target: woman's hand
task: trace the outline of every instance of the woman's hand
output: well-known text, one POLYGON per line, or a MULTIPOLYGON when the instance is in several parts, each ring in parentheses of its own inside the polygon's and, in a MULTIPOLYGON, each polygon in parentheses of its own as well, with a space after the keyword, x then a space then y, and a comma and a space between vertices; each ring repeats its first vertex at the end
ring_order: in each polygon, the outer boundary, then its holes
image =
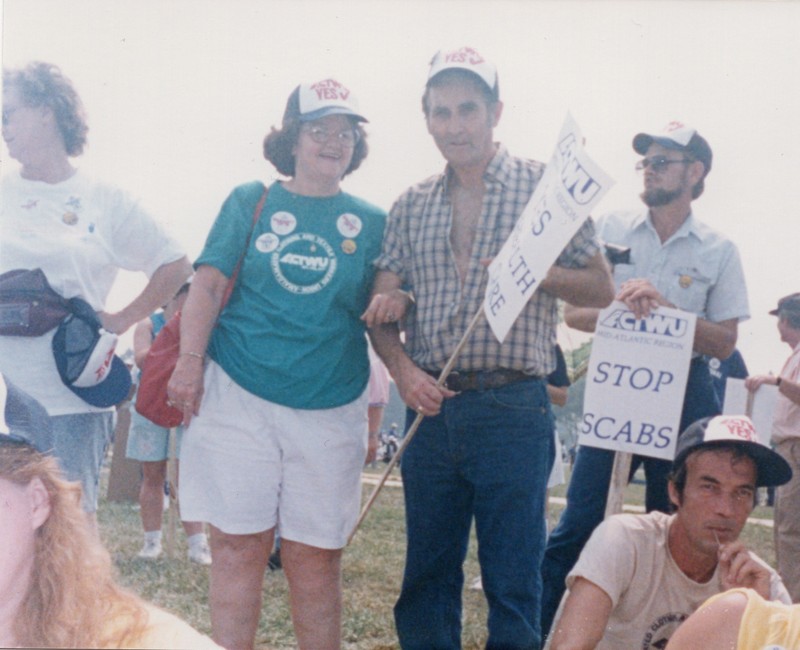
POLYGON ((361 316, 367 327, 371 328, 378 325, 397 322, 403 319, 408 309, 412 302, 412 299, 409 293, 398 288, 383 293, 379 293, 373 296, 367 309, 361 316))
POLYGON ((188 426, 193 416, 198 415, 204 388, 203 382, 204 366, 204 360, 196 356, 185 354, 179 356, 178 361, 168 383, 167 390, 168 402, 173 406, 183 411, 184 416, 183 425, 188 426))
POLYGON ((98 312, 97 314, 101 322, 103 329, 110 333, 120 335, 127 331, 134 323, 130 322, 123 316, 121 312, 116 313, 102 312, 98 312))

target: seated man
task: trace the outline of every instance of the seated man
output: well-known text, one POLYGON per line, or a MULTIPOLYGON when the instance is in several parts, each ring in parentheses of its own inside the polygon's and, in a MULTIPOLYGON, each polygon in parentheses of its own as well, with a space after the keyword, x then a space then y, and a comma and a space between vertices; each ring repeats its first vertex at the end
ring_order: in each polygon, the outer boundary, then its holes
POLYGON ((667 491, 676 510, 671 516, 657 511, 644 515, 621 514, 610 517, 596 529, 566 581, 569 590, 551 636, 550 650, 588 648, 662 648, 677 627, 709 597, 733 587, 751 588, 767 599, 790 603, 787 591, 776 572, 743 546, 738 537, 754 505, 757 486, 781 485, 791 478, 791 468, 778 454, 759 442, 751 421, 746 416, 719 416, 698 420, 687 428, 679 438, 667 491))

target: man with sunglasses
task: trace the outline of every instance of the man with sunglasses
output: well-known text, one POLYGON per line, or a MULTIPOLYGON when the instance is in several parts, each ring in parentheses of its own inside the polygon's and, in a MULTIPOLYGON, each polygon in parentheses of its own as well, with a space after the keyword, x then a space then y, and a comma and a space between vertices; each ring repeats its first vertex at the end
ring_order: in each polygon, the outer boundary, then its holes
MULTIPOLYGON (((638 133, 633 140, 633 149, 644 157, 635 166, 643 173, 644 187, 640 197, 647 208, 637 213, 614 213, 598 219, 598 237, 608 245, 626 248, 626 255, 615 263, 613 271, 618 300, 624 301, 637 317, 645 317, 660 305, 678 308, 698 315, 694 347, 679 430, 699 419, 721 412, 704 355, 725 360, 736 346, 738 322, 750 317, 745 282, 738 251, 732 242, 697 219, 691 203, 701 195, 712 163, 712 149, 694 128, 672 121, 658 134, 638 133)), ((593 530, 602 521, 615 452, 582 446, 577 453, 567 497, 567 507, 548 541, 542 571, 544 583, 542 629, 548 632, 565 588, 565 579, 593 530)), ((669 512, 667 485, 670 461, 634 456, 631 474, 644 463, 647 481, 646 510, 669 512)), ((566 306, 565 320, 571 327, 593 333, 599 310, 566 306)))

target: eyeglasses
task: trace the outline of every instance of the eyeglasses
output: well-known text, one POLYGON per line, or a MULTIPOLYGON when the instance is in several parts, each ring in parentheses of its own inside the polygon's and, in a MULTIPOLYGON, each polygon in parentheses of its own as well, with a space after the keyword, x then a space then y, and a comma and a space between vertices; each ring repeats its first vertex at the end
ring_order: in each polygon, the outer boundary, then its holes
POLYGON ((337 133, 333 133, 320 126, 311 126, 303 128, 313 141, 319 144, 326 144, 333 136, 344 147, 349 148, 353 148, 359 140, 359 134, 356 130, 352 129, 341 131, 337 133))
POLYGON ((644 158, 636 163, 635 168, 637 171, 641 171, 651 167, 655 173, 659 173, 665 170, 668 165, 679 163, 689 163, 694 161, 687 159, 670 160, 664 156, 658 156, 653 158, 644 158))

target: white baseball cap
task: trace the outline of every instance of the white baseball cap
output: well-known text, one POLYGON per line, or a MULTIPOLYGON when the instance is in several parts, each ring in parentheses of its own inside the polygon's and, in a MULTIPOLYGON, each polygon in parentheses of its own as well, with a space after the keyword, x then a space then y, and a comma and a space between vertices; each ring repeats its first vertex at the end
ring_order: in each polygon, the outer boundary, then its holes
POLYGON ((677 120, 673 120, 665 125, 658 133, 638 133, 633 140, 633 150, 644 156, 651 144, 656 143, 667 148, 686 151, 704 164, 706 175, 710 170, 713 156, 712 151, 707 141, 698 133, 696 129, 677 120))
POLYGON ((788 482, 792 476, 792 471, 787 461, 765 444, 761 442, 751 419, 745 415, 721 415, 697 420, 686 428, 679 437, 673 466, 677 467, 683 463, 691 452, 704 448, 712 448, 720 445, 733 443, 741 447, 743 452, 754 460, 757 470, 756 486, 777 486, 788 482))
POLYGON ((334 79, 329 78, 313 83, 305 83, 298 86, 290 96, 286 109, 284 120, 288 117, 294 117, 302 122, 307 122, 315 120, 331 115, 343 115, 352 117, 361 122, 369 122, 359 111, 357 99, 349 89, 334 79))
POLYGON ((498 93, 498 77, 496 67, 490 62, 485 59, 473 48, 465 46, 458 49, 449 51, 441 50, 436 53, 431 61, 428 77, 429 82, 438 74, 449 69, 462 69, 471 72, 480 78, 497 97, 498 93))

